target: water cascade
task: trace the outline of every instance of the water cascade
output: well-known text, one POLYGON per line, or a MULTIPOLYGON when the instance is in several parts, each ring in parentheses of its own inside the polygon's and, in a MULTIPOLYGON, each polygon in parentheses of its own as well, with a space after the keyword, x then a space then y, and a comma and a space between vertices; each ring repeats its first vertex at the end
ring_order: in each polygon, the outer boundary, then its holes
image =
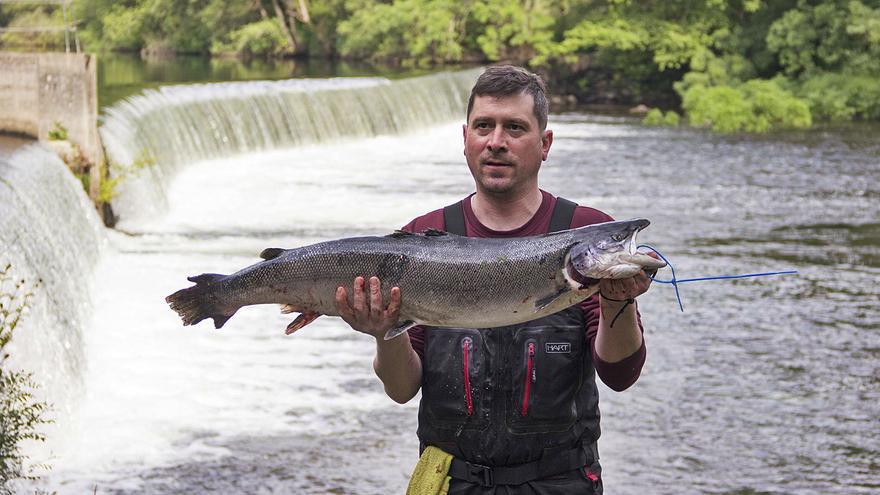
POLYGON ((55 153, 39 145, 28 145, 9 155, 0 155, 0 265, 12 264, 12 273, 30 288, 38 283, 26 314, 16 329, 11 345, 10 367, 32 371, 42 396, 49 400, 57 414, 61 415, 71 407, 73 399, 80 391, 84 364, 83 333, 90 316, 92 273, 99 259, 104 233, 97 214, 78 181, 70 173, 55 153))
POLYGON ((462 116, 471 85, 478 75, 477 69, 394 81, 380 78, 359 78, 222 83, 163 87, 126 100, 106 110, 101 134, 110 162, 116 165, 110 172, 119 173, 119 166, 138 168, 134 178, 128 178, 122 183, 120 196, 113 204, 115 210, 124 220, 165 210, 167 202, 164 192, 170 179, 181 166, 207 159, 218 158, 258 151, 292 147, 347 137, 367 137, 404 132, 462 116), (137 167, 146 163, 156 166, 137 167))

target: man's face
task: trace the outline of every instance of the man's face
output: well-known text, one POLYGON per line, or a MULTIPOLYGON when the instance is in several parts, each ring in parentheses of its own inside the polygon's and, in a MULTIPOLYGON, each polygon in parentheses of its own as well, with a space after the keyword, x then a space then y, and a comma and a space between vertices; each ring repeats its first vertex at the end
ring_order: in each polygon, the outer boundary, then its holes
POLYGON ((514 195, 537 187, 537 176, 542 161, 546 160, 552 141, 552 131, 542 131, 533 112, 533 97, 525 92, 508 97, 476 96, 467 123, 463 126, 464 142, 464 154, 479 191, 494 195, 514 195))

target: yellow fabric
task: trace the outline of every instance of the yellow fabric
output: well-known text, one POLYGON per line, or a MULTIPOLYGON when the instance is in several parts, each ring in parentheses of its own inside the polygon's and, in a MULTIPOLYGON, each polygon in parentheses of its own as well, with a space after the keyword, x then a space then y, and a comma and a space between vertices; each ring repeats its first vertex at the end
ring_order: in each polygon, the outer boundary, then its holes
POLYGON ((423 452, 413 471, 407 490, 406 495, 447 495, 451 478, 448 473, 453 456, 433 446, 428 446, 423 452))

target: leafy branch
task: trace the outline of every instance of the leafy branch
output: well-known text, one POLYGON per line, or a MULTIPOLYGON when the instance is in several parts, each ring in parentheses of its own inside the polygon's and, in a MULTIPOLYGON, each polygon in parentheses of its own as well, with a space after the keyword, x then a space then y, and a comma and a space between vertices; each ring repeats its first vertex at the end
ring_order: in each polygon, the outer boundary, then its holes
POLYGON ((24 371, 7 369, 7 361, 9 357, 7 346, 10 342, 16 329, 26 314, 39 282, 30 287, 25 280, 14 276, 11 264, 7 264, 0 272, 0 495, 6 495, 15 493, 9 483, 15 480, 35 480, 39 478, 35 473, 35 467, 48 468, 44 465, 26 466, 25 462, 28 458, 21 450, 22 443, 26 441, 45 441, 45 435, 38 430, 39 426, 52 422, 44 417, 49 408, 48 403, 35 399, 34 392, 37 387, 32 374, 24 371))

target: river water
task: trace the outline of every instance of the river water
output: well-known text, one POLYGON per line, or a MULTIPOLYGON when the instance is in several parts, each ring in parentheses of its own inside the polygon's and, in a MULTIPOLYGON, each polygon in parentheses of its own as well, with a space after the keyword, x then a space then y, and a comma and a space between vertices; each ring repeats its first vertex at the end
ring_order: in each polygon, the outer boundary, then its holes
MULTIPOLYGON (((640 299, 649 357, 639 382, 622 394, 600 386, 603 433, 600 445, 607 494, 874 494, 880 492, 880 326, 880 145, 876 128, 866 125, 755 137, 719 136, 697 130, 650 128, 625 118, 571 112, 550 117, 556 140, 541 174, 542 188, 621 218, 646 217, 653 223, 639 238, 661 250, 674 264, 679 278, 795 269, 798 276, 682 284, 683 314, 671 287, 656 285, 640 299)), ((289 338, 282 333, 290 319, 273 307, 245 307, 219 331, 207 323, 184 328, 162 298, 187 284, 185 276, 208 272, 228 273, 255 262, 262 248, 296 246, 345 236, 388 233, 421 213, 450 203, 473 191, 462 153, 460 118, 450 117, 369 137, 352 136, 185 162, 162 180, 164 208, 121 219, 95 269, 92 320, 83 331, 83 393, 70 417, 61 417, 51 440, 53 466, 43 487, 63 493, 336 493, 369 494, 402 493, 419 451, 415 435, 417 399, 401 407, 386 397, 370 366, 375 344, 335 318, 324 317, 289 338)))

